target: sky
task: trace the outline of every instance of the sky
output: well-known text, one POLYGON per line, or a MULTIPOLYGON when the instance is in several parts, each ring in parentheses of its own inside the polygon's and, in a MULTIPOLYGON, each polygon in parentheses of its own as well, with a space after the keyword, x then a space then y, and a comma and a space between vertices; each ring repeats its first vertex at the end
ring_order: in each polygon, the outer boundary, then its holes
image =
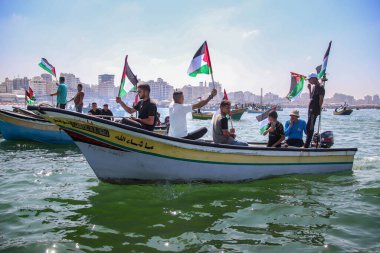
POLYGON ((227 91, 247 90, 259 95, 261 87, 266 92, 272 92, 284 97, 290 88, 290 71, 308 75, 321 63, 329 42, 333 41, 327 69, 329 80, 326 84, 326 95, 330 97, 335 93, 342 93, 361 98, 365 95, 380 94, 380 14, 380 0, 315 0, 311 1, 293 0, 212 1, 146 0, 135 1, 103 0, 0 0, 0 79, 28 76, 29 78, 43 73, 38 64, 42 56, 55 66, 58 73, 74 73, 83 83, 97 84, 99 74, 115 74, 115 84, 119 84, 125 57, 128 53, 130 67, 139 78, 145 81, 161 77, 176 88, 189 84, 196 85, 202 81, 211 81, 210 75, 187 76, 187 70, 193 56, 202 43, 207 40, 212 62, 215 81, 219 81, 227 91))

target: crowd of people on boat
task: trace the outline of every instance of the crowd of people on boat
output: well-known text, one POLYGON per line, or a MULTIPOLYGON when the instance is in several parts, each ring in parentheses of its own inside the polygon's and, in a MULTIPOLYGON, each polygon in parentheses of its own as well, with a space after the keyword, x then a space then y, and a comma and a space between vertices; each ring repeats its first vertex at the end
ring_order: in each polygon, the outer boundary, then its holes
MULTIPOLYGON (((274 109, 268 113, 268 123, 263 135, 268 135, 268 141, 267 146, 277 148, 281 147, 284 141, 284 147, 292 146, 309 148, 314 134, 314 128, 317 118, 320 114, 322 108, 325 92, 324 88, 318 80, 317 74, 311 73, 308 77, 308 83, 307 87, 310 95, 310 101, 308 109, 308 117, 307 122, 301 119, 298 109, 290 113, 290 119, 286 122, 284 127, 282 123, 278 121, 278 114, 274 109), (304 143, 302 134, 306 134, 306 139, 304 143)), ((168 136, 194 140, 200 138, 207 132, 207 128, 204 127, 193 132, 188 133, 186 115, 188 113, 201 108, 209 103, 217 94, 217 90, 213 89, 207 98, 194 104, 185 104, 183 92, 178 90, 173 93, 173 100, 169 107, 169 118, 165 118, 165 123, 169 126, 168 136)), ((153 131, 156 125, 160 122, 156 105, 150 98, 150 86, 145 83, 140 83, 137 88, 137 91, 140 101, 132 106, 127 105, 120 97, 116 97, 116 101, 124 110, 130 114, 138 113, 136 117, 122 118, 120 123, 150 131, 153 131)), ((227 100, 222 100, 219 106, 219 110, 215 113, 212 119, 212 135, 214 143, 231 145, 248 146, 248 143, 238 139, 236 131, 232 126, 230 117, 228 117, 231 111, 231 102, 227 100)), ((84 94, 82 85, 78 83, 78 92, 74 97, 67 101, 67 88, 64 77, 60 77, 57 92, 50 95, 57 96, 57 108, 65 109, 67 102, 74 101, 76 111, 82 113, 84 94)), ((103 109, 99 109, 96 102, 93 102, 89 114, 102 117, 108 120, 113 120, 113 114, 106 103, 103 105, 103 109)))

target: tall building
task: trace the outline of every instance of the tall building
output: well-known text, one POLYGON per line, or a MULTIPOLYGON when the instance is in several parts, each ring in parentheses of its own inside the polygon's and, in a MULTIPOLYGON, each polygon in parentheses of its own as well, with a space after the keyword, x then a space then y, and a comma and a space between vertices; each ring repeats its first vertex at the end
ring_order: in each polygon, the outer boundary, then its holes
POLYGON ((372 96, 368 95, 367 94, 364 98, 365 104, 372 104, 372 96))
POLYGON ((33 90, 36 97, 46 96, 47 94, 47 88, 46 81, 40 76, 35 76, 37 77, 33 77, 30 81, 30 86, 33 90))
POLYGON ((74 74, 70 73, 61 73, 60 76, 65 78, 65 84, 67 85, 68 89, 72 90, 76 90, 77 89, 77 85, 79 82, 79 78, 77 78, 74 74))
POLYGON ((29 85, 29 79, 26 77, 22 78, 17 78, 13 79, 13 88, 14 90, 18 90, 27 89, 29 85))
POLYGON ((172 96, 173 94, 174 88, 161 78, 157 78, 157 80, 156 81, 150 80, 146 82, 149 84, 151 90, 150 95, 150 97, 159 101, 166 100, 172 100, 172 96))
POLYGON ((3 86, 2 91, 6 90, 5 91, 5 93, 12 93, 13 89, 13 81, 8 78, 5 78, 5 81, 0 84, 3 86))
POLYGON ((373 104, 379 105, 380 104, 380 100, 379 95, 378 96, 377 94, 373 96, 373 104))
POLYGON ((116 76, 108 74, 98 75, 98 87, 99 97, 108 98, 115 97, 116 93, 115 95, 114 77, 116 76))
POLYGON ((54 82, 53 81, 52 76, 49 74, 43 73, 45 74, 41 74, 41 76, 45 81, 47 84, 50 83, 54 82))

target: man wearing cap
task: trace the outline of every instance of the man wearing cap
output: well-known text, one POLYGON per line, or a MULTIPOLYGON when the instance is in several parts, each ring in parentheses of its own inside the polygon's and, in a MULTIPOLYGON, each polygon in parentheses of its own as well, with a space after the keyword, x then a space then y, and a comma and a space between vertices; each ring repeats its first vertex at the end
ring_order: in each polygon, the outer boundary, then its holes
POLYGON ((301 147, 304 145, 303 138, 303 133, 307 134, 306 123, 303 119, 299 119, 299 112, 298 110, 294 110, 288 115, 290 116, 290 120, 288 120, 285 124, 285 135, 287 138, 285 142, 285 146, 288 146, 301 147))
POLYGON ((314 128, 316 120, 316 119, 320 114, 323 103, 325 92, 325 90, 323 86, 319 83, 317 74, 315 73, 311 73, 308 77, 309 82, 307 87, 308 87, 310 95, 310 101, 308 109, 308 114, 307 131, 307 135, 304 147, 309 148, 314 132, 314 128))

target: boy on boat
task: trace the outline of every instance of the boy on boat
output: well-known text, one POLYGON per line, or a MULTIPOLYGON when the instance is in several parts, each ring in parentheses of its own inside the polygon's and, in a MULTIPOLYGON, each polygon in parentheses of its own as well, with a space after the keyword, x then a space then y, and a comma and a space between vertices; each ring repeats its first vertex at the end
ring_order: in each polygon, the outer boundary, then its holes
POLYGON ((97 104, 98 103, 94 102, 92 104, 92 108, 93 109, 89 110, 88 114, 93 115, 100 115, 102 114, 100 109, 98 107, 97 109, 97 104))
POLYGON ((140 100, 137 104, 132 107, 130 107, 123 102, 120 97, 116 97, 116 102, 120 104, 125 111, 131 114, 138 112, 138 118, 133 117, 127 118, 122 119, 121 123, 135 127, 142 128, 149 131, 153 131, 156 123, 157 117, 157 107, 155 103, 150 100, 150 86, 144 83, 138 85, 137 90, 140 100))
POLYGON ((269 132, 268 144, 267 142, 267 147, 276 147, 280 148, 281 147, 281 143, 284 139, 285 141, 285 136, 284 129, 282 123, 277 120, 278 116, 277 112, 273 110, 269 112, 268 118, 269 122, 267 126, 267 130, 265 130, 263 134, 264 136, 268 134, 269 132))
POLYGON ((57 108, 64 109, 65 109, 67 101, 67 87, 65 83, 65 78, 61 76, 59 79, 59 84, 56 92, 52 94, 49 95, 52 96, 57 96, 57 108))
POLYGON ((210 101, 217 95, 217 90, 213 89, 211 93, 207 99, 202 100, 195 104, 184 104, 184 96, 182 91, 175 91, 173 94, 173 100, 169 107, 170 126, 168 135, 174 137, 185 138, 189 138, 187 128, 187 122, 186 117, 187 113, 192 112, 192 110, 199 109, 204 106, 210 101))
POLYGON ((307 87, 308 87, 310 95, 310 101, 308 109, 307 133, 307 135, 306 140, 304 146, 305 148, 309 148, 314 133, 314 129, 315 123, 317 118, 320 114, 323 103, 325 92, 325 90, 323 86, 319 83, 317 74, 315 73, 311 73, 308 77, 309 82, 307 87), (310 86, 313 85, 313 88, 310 86))
POLYGON ((285 135, 287 138, 285 142, 285 146, 287 147, 288 146, 301 147, 304 145, 303 138, 303 133, 307 134, 306 123, 303 119, 299 119, 300 115, 298 110, 294 110, 288 115, 290 116, 290 120, 286 121, 285 126, 285 135))
POLYGON ((84 92, 81 90, 83 90, 83 86, 82 84, 78 84, 77 87, 78 92, 77 93, 72 99, 68 100, 68 102, 73 101, 74 101, 75 107, 76 112, 82 113, 83 107, 84 92))
POLYGON ((101 115, 107 116, 102 118, 104 118, 104 119, 108 120, 113 121, 114 117, 113 119, 113 114, 111 110, 109 109, 108 104, 104 104, 103 107, 103 109, 101 111, 101 115))
POLYGON ((227 100, 223 100, 220 105, 220 114, 216 115, 213 119, 213 139, 214 143, 219 144, 237 145, 242 146, 248 146, 248 143, 239 141, 236 140, 235 128, 228 129, 228 120, 227 115, 231 114, 230 113, 231 106, 231 102, 227 100))

